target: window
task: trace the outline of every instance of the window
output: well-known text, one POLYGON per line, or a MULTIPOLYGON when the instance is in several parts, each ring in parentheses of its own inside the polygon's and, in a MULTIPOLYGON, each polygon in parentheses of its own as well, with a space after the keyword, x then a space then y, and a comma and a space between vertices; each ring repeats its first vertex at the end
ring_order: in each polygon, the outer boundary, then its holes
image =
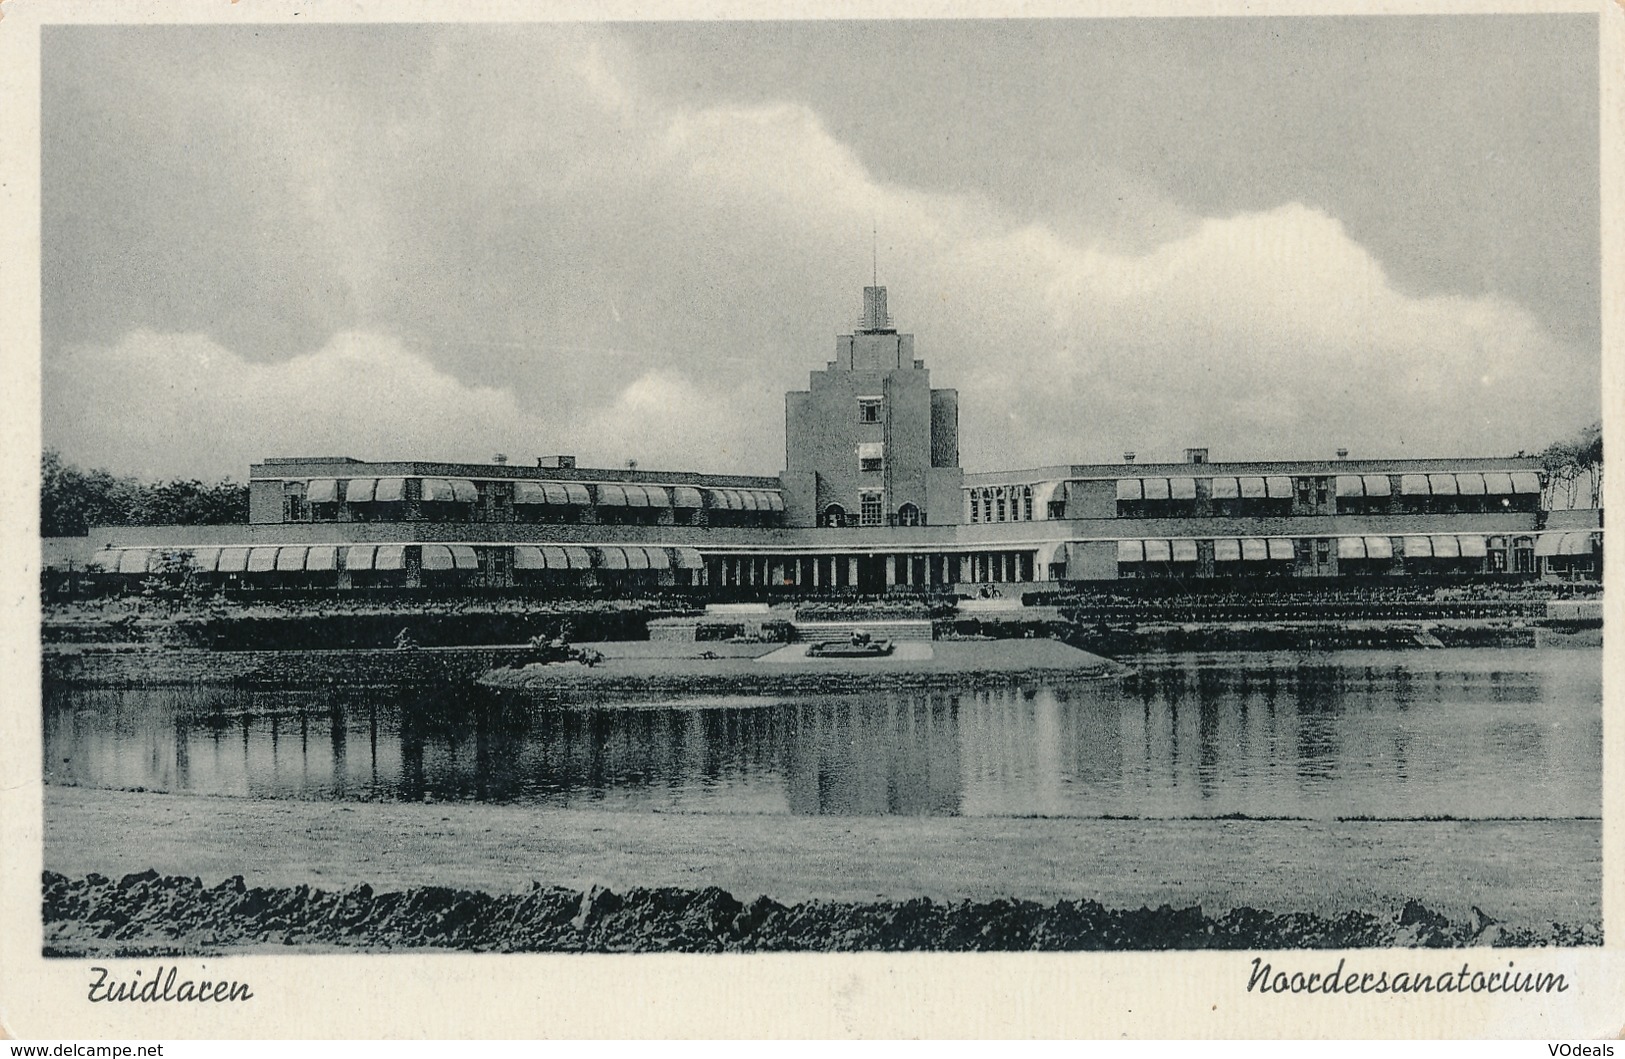
POLYGON ((860 423, 879 423, 881 419, 881 413, 882 399, 877 397, 859 397, 858 402, 858 418, 860 423))
POLYGON ((899 526, 914 527, 921 525, 920 511, 917 506, 911 503, 905 503, 898 509, 897 522, 899 526))
POLYGON ((996 511, 997 513, 996 521, 1003 522, 1007 521, 1006 502, 1006 492, 1003 487, 999 487, 995 492, 996 511))
POLYGON ((1329 497, 1329 484, 1328 479, 1324 477, 1316 478, 1316 500, 1317 506, 1324 508, 1328 505, 1329 497))
POLYGON ((1330 560, 1330 543, 1329 539, 1318 539, 1316 542, 1316 559, 1318 564, 1328 564, 1330 560))
POLYGON ((839 504, 830 504, 825 508, 822 520, 824 525, 833 528, 843 528, 846 524, 846 514, 844 508, 839 504))
POLYGON ((882 495, 878 492, 863 492, 860 498, 860 510, 861 524, 867 526, 881 525, 882 521, 882 495))
POLYGON ((865 442, 858 445, 859 468, 861 472, 878 472, 882 470, 884 450, 883 443, 865 442))
POLYGON ((1021 520, 1025 521, 1033 521, 1033 498, 1031 486, 1023 486, 1021 494, 1022 508, 1021 520))
POLYGON ((865 472, 878 472, 882 470, 882 458, 878 457, 860 458, 860 471, 865 472))

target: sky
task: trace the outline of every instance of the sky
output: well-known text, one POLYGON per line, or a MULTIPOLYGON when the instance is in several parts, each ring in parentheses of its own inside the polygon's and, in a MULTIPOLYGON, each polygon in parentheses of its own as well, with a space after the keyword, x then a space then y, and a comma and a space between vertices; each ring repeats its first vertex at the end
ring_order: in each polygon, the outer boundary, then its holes
POLYGON ((937 385, 959 390, 962 464, 973 471, 1079 462, 1176 459, 1190 445, 1223 459, 1500 455, 1539 449, 1600 416, 1597 28, 1595 15, 453 26, 47 27, 42 43, 43 437, 70 462, 148 478, 246 476, 249 462, 275 455, 488 461, 571 452, 585 465, 772 474, 783 467, 783 395, 834 356, 835 335, 851 331, 873 273, 937 385))

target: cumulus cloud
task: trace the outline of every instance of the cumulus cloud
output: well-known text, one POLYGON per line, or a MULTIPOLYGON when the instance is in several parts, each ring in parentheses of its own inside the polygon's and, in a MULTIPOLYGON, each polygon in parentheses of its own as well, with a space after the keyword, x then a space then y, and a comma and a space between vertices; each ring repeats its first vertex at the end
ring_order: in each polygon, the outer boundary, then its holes
POLYGON ((114 346, 76 346, 45 364, 44 441, 72 461, 151 478, 245 476, 248 465, 268 456, 345 456, 382 460, 442 459, 483 462, 499 451, 520 464, 542 454, 575 453, 593 466, 619 466, 631 458, 648 468, 673 468, 668 438, 680 439, 679 453, 709 445, 715 462, 731 468, 755 463, 715 420, 739 422, 727 400, 702 393, 676 372, 645 376, 631 382, 604 407, 583 407, 567 401, 521 403, 509 390, 464 384, 392 337, 356 332, 339 333, 319 350, 277 363, 254 363, 201 335, 135 332, 114 346))
MULTIPOLYGON (((158 474, 240 474, 253 457, 317 449, 366 457, 468 458, 564 451, 602 464, 770 472, 782 465, 782 395, 830 358, 834 333, 850 328, 867 275, 870 225, 880 224, 881 271, 899 328, 915 332, 936 384, 961 390, 962 453, 968 468, 1109 459, 1129 447, 1152 459, 1205 443, 1218 459, 1323 456, 1339 445, 1366 456, 1501 453, 1537 446, 1598 415, 1597 354, 1553 338, 1527 309, 1502 298, 1406 294, 1333 215, 1299 203, 1208 218, 1159 202, 1155 232, 1133 239, 1012 211, 991 196, 890 183, 875 176, 812 108, 795 101, 693 105, 662 99, 639 82, 636 53, 608 31, 570 27, 524 38, 445 30, 430 48, 385 50, 402 75, 382 80, 375 64, 299 87, 307 108, 261 90, 224 107, 216 82, 183 77, 144 84, 143 108, 184 118, 184 136, 148 120, 146 141, 105 155, 93 180, 57 167, 58 195, 47 194, 47 232, 62 237, 47 286, 46 437, 81 460, 158 474), (280 188, 286 210, 255 213, 257 229, 210 228, 246 165, 257 189, 280 188), (83 219, 113 216, 144 190, 138 237, 83 219), (198 144, 221 145, 217 170, 183 166, 198 144), (181 173, 200 195, 155 192, 157 177, 181 173), (136 243, 158 268, 112 267, 136 243)), ((129 105, 116 77, 84 103, 106 120, 129 105)), ((291 58, 212 76, 274 83, 291 58)))

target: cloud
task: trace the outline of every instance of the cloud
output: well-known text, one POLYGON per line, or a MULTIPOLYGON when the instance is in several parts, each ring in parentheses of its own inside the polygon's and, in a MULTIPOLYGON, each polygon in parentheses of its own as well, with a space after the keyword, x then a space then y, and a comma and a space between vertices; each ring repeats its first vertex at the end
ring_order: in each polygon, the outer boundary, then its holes
MULTIPOLYGON (((870 271, 869 231, 879 225, 880 269, 899 328, 914 332, 936 384, 961 390, 962 454, 969 469, 1111 459, 1128 447, 1155 459, 1204 443, 1216 458, 1323 457, 1339 446, 1374 457, 1498 453, 1537 447, 1598 415, 1597 353, 1554 338, 1527 309, 1504 298, 1408 294, 1334 216, 1298 201, 1208 218, 1141 192, 1158 222, 1127 241, 1119 231, 1017 213, 996 197, 879 180, 815 110, 799 102, 680 104, 651 93, 638 77, 638 54, 608 30, 574 27, 531 36, 463 29, 426 37, 275 35, 283 51, 196 77, 95 80, 52 124, 79 119, 47 185, 46 437, 76 459, 157 474, 241 475, 249 459, 313 449, 372 458, 471 458, 575 451, 585 462, 769 473, 782 466, 782 395, 830 358, 834 333, 849 329, 870 271), (138 97, 144 120, 97 155, 96 128, 116 127, 138 97), (367 62, 336 63, 339 39, 361 56, 367 62), (288 79, 305 66, 330 71, 325 80, 288 79)), ((85 71, 153 69, 104 46, 85 55, 85 71)))
POLYGON ((356 332, 340 333, 320 349, 276 364, 252 362, 201 335, 136 332, 114 346, 78 345, 45 365, 44 441, 72 462, 150 478, 245 476, 248 465, 268 456, 351 456, 364 459, 486 461, 498 451, 520 464, 542 454, 575 453, 589 466, 621 466, 629 458, 648 468, 672 469, 674 457, 708 447, 707 467, 734 471, 756 463, 744 445, 729 442, 730 403, 704 393, 676 372, 643 376, 627 385, 603 408, 564 402, 522 404, 509 390, 464 384, 392 337, 356 332))

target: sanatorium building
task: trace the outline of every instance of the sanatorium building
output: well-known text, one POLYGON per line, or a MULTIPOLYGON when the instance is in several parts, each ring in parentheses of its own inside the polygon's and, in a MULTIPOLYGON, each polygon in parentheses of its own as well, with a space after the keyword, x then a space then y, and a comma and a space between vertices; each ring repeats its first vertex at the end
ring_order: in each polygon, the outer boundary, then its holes
POLYGON ((706 587, 719 595, 958 590, 993 584, 1001 591, 1131 579, 1381 578, 1439 574, 1598 577, 1602 558, 1599 512, 1544 511, 1541 461, 1532 457, 1210 463, 1205 449, 1188 449, 1180 463, 1051 466, 967 474, 959 465, 957 391, 934 388, 912 337, 891 327, 884 286, 865 288, 863 317, 853 333, 837 337, 835 360, 811 374, 809 389, 785 395, 785 469, 775 477, 579 468, 569 456, 538 460, 537 465, 362 461, 337 457, 268 459, 251 467, 249 524, 225 526, 101 527, 92 529, 90 566, 120 577, 140 577, 183 552, 204 576, 248 588, 358 589, 371 587, 602 588, 706 587))

